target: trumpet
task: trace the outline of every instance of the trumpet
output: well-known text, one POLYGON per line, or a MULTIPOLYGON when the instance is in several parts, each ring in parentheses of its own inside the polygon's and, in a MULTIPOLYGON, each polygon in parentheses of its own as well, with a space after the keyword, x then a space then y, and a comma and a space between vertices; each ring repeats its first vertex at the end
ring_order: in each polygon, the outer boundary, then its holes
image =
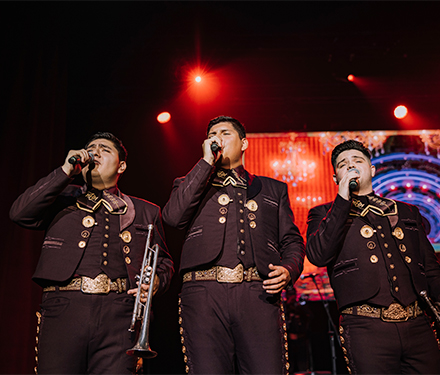
POLYGON ((433 305, 428 295, 426 290, 423 290, 419 293, 420 295, 426 303, 427 305, 430 309, 436 325, 437 329, 440 329, 440 314, 436 307, 433 305))
POLYGON ((125 352, 129 355, 145 358, 154 358, 158 354, 149 347, 149 322, 151 307, 151 303, 153 295, 153 285, 156 272, 158 254, 159 252, 159 247, 156 243, 152 249, 150 245, 152 233, 154 227, 151 223, 148 227, 148 231, 147 238, 143 260, 139 278, 139 283, 129 331, 132 332, 135 330, 135 325, 137 320, 142 320, 142 324, 137 343, 136 343, 134 347, 125 352), (141 284, 145 284, 149 285, 147 301, 144 305, 140 300, 141 292, 141 284))

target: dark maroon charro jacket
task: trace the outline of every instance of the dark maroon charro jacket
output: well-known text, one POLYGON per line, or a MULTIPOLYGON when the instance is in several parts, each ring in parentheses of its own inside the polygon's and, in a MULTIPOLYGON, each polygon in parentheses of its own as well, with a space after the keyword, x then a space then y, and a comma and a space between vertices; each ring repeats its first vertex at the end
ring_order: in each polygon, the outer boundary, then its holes
MULTIPOLYGON (((311 263, 320 267, 327 266, 332 288, 340 308, 368 300, 378 293, 380 287, 379 274, 386 271, 381 251, 381 239, 375 231, 372 237, 366 238, 361 235, 361 230, 364 225, 374 226, 365 217, 349 217, 351 202, 337 195, 336 199, 332 202, 312 208, 309 212, 306 250, 307 256, 311 263), (371 262, 371 256, 376 256, 377 262, 371 262), (373 241, 377 246, 367 246, 373 241)), ((421 216, 417 207, 397 200, 398 220, 396 226, 403 230, 403 239, 394 238, 397 246, 404 246, 406 252, 399 252, 410 272, 412 283, 417 294, 422 290, 427 290, 430 296, 436 301, 440 301, 440 267, 433 248, 426 236, 422 223, 421 216), (408 257, 409 262, 404 260, 408 257)))
MULTIPOLYGON (((37 267, 32 279, 41 285, 47 285, 52 282, 59 283, 67 281, 73 276, 85 250, 93 228, 85 228, 82 222, 84 217, 95 214, 78 209, 76 205, 76 198, 85 192, 81 186, 68 185, 72 180, 59 167, 47 176, 41 179, 33 186, 27 189, 13 204, 10 211, 10 218, 16 223, 25 228, 39 230, 45 230, 45 238, 37 267), (86 242, 85 248, 78 245, 81 241, 86 242), (82 233, 86 230, 90 232, 86 238, 82 233)), ((157 268, 157 274, 160 279, 159 293, 165 291, 169 285, 173 272, 173 264, 165 243, 160 207, 142 199, 127 196, 119 192, 119 196, 128 204, 128 210, 124 215, 120 215, 120 232, 129 231, 131 235, 131 241, 127 243, 120 239, 120 252, 123 259, 129 258, 125 263, 131 287, 136 287, 135 276, 139 274, 143 259, 149 223, 155 225, 151 245, 158 243, 160 249, 157 268), (130 250, 128 254, 122 250, 124 246, 128 246, 130 250)))
MULTIPOLYGON (((225 231, 225 224, 218 220, 223 215, 227 221, 227 214, 219 213, 220 204, 218 199, 221 194, 218 188, 207 183, 214 169, 202 158, 184 178, 176 178, 170 198, 163 210, 164 221, 171 226, 186 230, 187 235, 182 250, 180 272, 212 265, 221 252, 225 231)), ((268 267, 270 263, 283 266, 289 270, 293 283, 298 278, 302 271, 305 252, 303 239, 295 223, 289 201, 286 184, 270 178, 252 175, 248 174, 247 201, 254 200, 258 205, 254 229, 249 225, 248 212, 245 213, 246 226, 249 228, 255 263, 260 275, 265 279, 270 271, 268 267)))

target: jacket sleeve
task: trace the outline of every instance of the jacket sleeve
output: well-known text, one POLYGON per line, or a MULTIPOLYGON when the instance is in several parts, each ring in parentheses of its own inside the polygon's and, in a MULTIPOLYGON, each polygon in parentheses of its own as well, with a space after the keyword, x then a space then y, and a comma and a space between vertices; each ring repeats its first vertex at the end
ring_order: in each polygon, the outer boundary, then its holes
POLYGON ((283 192, 281 196, 279 214, 278 221, 279 219, 279 238, 280 252, 282 257, 281 261, 281 265, 288 269, 293 285, 302 272, 304 263, 305 251, 304 241, 297 226, 294 223, 294 216, 290 204, 287 189, 287 185, 284 184, 283 192))
POLYGON ((351 205, 351 201, 347 201, 338 195, 328 211, 328 205, 323 205, 312 208, 309 212, 307 224, 308 224, 307 233, 306 255, 311 263, 319 267, 325 266, 335 259, 344 239, 344 233, 346 221, 349 215, 351 205))
POLYGON ((201 159, 185 177, 176 179, 173 184, 173 188, 169 199, 163 210, 163 220, 170 226, 182 229, 190 222, 197 208, 208 181, 214 168, 203 159, 201 159))
POLYGON ((174 271, 172 258, 167 248, 162 220, 161 210, 159 208, 156 215, 154 225, 154 237, 155 241, 159 246, 159 252, 158 256, 157 263, 156 273, 159 278, 160 282, 158 291, 157 296, 163 293, 169 288, 174 271))
POLYGON ((67 176, 63 171, 61 166, 47 176, 39 180, 35 185, 30 187, 15 200, 10 210, 10 217, 12 221, 25 228, 32 229, 46 229, 51 219, 52 207, 57 198, 73 179, 67 176))

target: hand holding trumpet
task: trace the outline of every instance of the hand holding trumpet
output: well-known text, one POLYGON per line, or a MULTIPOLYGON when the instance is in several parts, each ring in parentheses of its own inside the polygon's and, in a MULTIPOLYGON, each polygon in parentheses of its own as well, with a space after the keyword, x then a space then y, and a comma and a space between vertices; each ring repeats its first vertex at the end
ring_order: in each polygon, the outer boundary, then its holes
MULTIPOLYGON (((142 303, 146 303, 147 301, 149 286, 149 284, 142 284, 141 287, 141 291, 140 300, 142 303)), ((154 279, 153 286, 153 295, 157 293, 160 283, 159 277, 156 274, 154 279)), ((134 288, 127 291, 127 294, 132 295, 136 298, 137 294, 138 288, 134 288)), ((139 281, 135 284, 139 285, 139 281)))

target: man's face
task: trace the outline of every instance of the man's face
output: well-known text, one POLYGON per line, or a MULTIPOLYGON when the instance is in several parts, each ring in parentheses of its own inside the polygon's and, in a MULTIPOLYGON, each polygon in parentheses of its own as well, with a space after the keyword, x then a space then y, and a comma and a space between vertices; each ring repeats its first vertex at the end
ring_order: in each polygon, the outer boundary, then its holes
MULTIPOLYGON (((93 153, 94 157, 94 168, 90 169, 92 181, 92 185, 96 187, 104 185, 106 189, 116 185, 116 184, 120 174, 123 173, 126 167, 125 161, 120 161, 118 152, 112 141, 105 139, 95 139, 87 146, 86 150, 93 153)), ((83 168, 82 173, 85 180, 86 180, 86 175, 89 171, 89 164, 83 168)))
POLYGON ((230 122, 221 122, 211 127, 208 134, 208 138, 216 137, 220 139, 221 152, 220 165, 225 168, 235 168, 242 164, 242 152, 248 148, 248 142, 246 138, 240 139, 239 135, 238 133, 230 122))
POLYGON ((349 171, 356 168, 359 172, 360 177, 358 179, 359 187, 358 194, 362 195, 370 193, 372 190, 372 178, 375 174, 375 167, 371 164, 369 159, 360 151, 352 149, 343 152, 337 157, 336 162, 336 167, 335 174, 333 177, 335 182, 338 183, 349 171))

